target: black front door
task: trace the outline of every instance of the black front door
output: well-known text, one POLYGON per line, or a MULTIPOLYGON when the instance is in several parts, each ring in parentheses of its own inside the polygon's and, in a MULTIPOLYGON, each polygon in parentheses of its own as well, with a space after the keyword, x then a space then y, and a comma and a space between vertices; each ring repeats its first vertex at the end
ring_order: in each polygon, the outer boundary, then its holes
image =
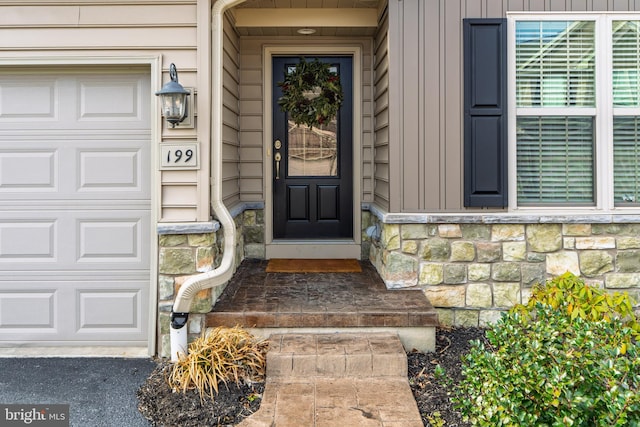
MULTIPOLYGON (((353 189, 352 166, 353 157, 352 146, 353 121, 352 112, 352 57, 317 57, 323 62, 328 63, 339 75, 344 97, 339 113, 331 122, 318 127, 310 128, 305 125, 297 125, 288 119, 288 114, 282 111, 277 101, 283 94, 277 83, 283 81, 286 73, 299 62, 299 57, 273 57, 273 146, 273 189, 274 213, 273 238, 278 239, 332 239, 353 238, 353 189)), ((308 61, 315 59, 307 56, 308 61)))

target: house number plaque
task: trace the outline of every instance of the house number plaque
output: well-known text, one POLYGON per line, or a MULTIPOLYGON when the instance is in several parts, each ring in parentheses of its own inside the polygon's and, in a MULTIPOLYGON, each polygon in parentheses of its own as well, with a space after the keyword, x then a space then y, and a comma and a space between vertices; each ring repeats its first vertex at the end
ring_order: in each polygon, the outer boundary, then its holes
POLYGON ((192 143, 168 144, 160 144, 160 170, 188 170, 199 169, 199 157, 198 152, 199 142, 194 142, 192 143))

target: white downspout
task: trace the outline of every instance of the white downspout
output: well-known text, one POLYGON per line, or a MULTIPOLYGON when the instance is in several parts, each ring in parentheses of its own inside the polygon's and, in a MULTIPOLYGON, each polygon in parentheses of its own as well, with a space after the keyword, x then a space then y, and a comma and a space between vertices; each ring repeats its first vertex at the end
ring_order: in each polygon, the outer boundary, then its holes
POLYGON ((187 354, 187 323, 190 307, 194 297, 201 290, 222 285, 232 278, 234 270, 236 243, 236 233, 234 220, 222 202, 222 172, 223 78, 223 15, 226 10, 241 3, 246 0, 217 0, 212 8, 212 49, 213 53, 211 67, 212 81, 211 90, 212 94, 211 111, 211 203, 213 211, 222 227, 224 238, 223 256, 220 265, 211 271, 191 277, 181 286, 174 302, 171 315, 170 339, 171 349, 171 361, 177 361, 180 353, 187 354))

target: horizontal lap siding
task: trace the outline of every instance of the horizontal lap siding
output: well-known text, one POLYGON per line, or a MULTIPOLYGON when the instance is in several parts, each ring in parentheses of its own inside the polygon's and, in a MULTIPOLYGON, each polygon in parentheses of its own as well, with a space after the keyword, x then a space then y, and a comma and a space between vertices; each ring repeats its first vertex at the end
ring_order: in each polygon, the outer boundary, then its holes
POLYGON ((228 206, 234 205, 240 201, 240 176, 241 164, 239 148, 240 130, 240 75, 239 71, 240 51, 240 39, 228 15, 225 15, 224 28, 223 85, 224 89, 223 98, 223 147, 222 194, 223 202, 228 206))
POLYGON ((640 1, 634 0, 389 0, 388 20, 382 21, 376 38, 375 123, 375 179, 374 200, 376 204, 392 212, 463 212, 463 102, 462 19, 467 18, 504 18, 508 11, 623 11, 640 10, 640 1), (390 109, 388 105, 399 106, 390 109))
POLYGON ((258 39, 251 39, 241 38, 241 67, 240 74, 241 78, 240 95, 241 116, 240 121, 240 157, 242 161, 240 169, 240 180, 241 200, 246 201, 262 201, 266 198, 263 193, 264 184, 263 179, 263 114, 264 110, 263 99, 262 64, 262 41, 258 39))
POLYGON ((382 208, 389 210, 389 202, 390 198, 389 189, 389 108, 389 57, 388 24, 388 14, 385 13, 374 42, 374 97, 375 139, 373 156, 374 168, 374 184, 373 201, 382 208))
MULTIPOLYGON (((263 108, 270 108, 271 102, 263 100, 263 46, 288 45, 300 45, 301 38, 273 38, 248 36, 240 38, 240 147, 240 196, 242 201, 265 201, 263 173, 264 169, 263 159, 264 155, 263 141, 264 133, 263 108)), ((363 57, 362 84, 362 162, 361 169, 363 174, 362 181, 363 189, 360 200, 371 200, 373 196, 373 152, 372 51, 372 45, 368 39, 352 39, 332 38, 330 42, 319 38, 304 38, 305 44, 322 46, 332 43, 340 45, 361 45, 363 57)))
POLYGON ((375 105, 374 98, 374 60, 373 43, 367 42, 363 49, 362 74, 362 147, 361 153, 362 157, 362 201, 371 202, 374 198, 374 127, 375 119, 373 107, 375 105))
MULTIPOLYGON (((195 0, 171 0, 118 2, 86 0, 82 1, 24 1, 5 1, 0 7, 0 54, 6 58, 35 57, 49 58, 74 56, 91 57, 126 57, 162 55, 163 82, 169 81, 168 70, 170 63, 175 63, 179 72, 179 82, 186 87, 197 87, 197 13, 195 0)), ((208 185, 208 179, 202 179, 196 171, 161 172, 161 220, 180 221, 192 221, 198 219, 199 185, 208 185)), ((189 129, 179 128, 169 131, 164 127, 162 137, 163 142, 175 142, 198 139, 195 128, 189 129)), ((209 114, 206 110, 199 114, 209 114)))

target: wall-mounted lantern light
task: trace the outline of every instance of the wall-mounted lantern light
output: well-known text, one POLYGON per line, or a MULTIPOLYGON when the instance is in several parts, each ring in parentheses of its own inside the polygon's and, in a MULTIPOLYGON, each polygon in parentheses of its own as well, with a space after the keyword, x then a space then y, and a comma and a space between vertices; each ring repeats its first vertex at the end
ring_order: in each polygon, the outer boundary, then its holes
POLYGON ((161 102, 162 114, 169 123, 174 127, 185 119, 188 115, 187 106, 187 97, 191 93, 178 83, 178 74, 175 65, 172 63, 169 68, 169 74, 171 81, 164 84, 162 88, 154 94, 161 97, 161 102))

